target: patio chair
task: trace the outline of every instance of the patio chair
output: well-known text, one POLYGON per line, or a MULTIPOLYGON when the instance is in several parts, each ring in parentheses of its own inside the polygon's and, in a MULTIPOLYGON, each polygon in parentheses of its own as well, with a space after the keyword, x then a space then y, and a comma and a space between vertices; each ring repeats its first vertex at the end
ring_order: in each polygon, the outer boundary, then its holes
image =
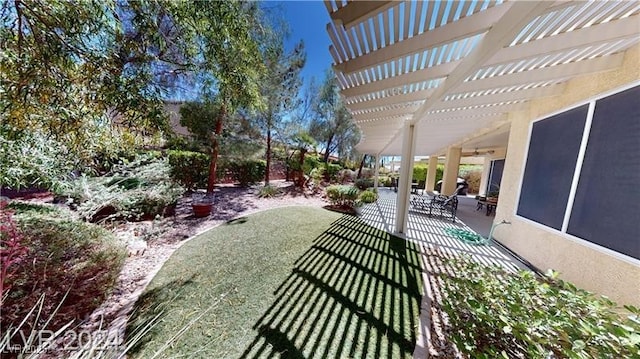
POLYGON ((427 211, 434 196, 431 196, 423 194, 421 195, 412 195, 410 201, 410 208, 414 210, 421 211, 427 211))
POLYGON ((455 223, 458 204, 458 199, 457 197, 460 191, 464 190, 464 186, 458 186, 452 195, 448 196, 442 195, 436 195, 429 203, 429 217, 435 212, 439 212, 439 216, 443 218, 445 213, 450 214, 454 223, 455 223))

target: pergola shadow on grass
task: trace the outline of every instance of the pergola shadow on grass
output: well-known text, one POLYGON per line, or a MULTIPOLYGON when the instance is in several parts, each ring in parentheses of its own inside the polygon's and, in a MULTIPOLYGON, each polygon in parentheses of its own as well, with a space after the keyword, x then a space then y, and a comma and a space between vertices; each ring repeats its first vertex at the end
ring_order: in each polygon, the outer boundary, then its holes
POLYGON ((161 357, 232 357, 254 358, 271 357, 294 358, 323 357, 394 358, 411 357, 416 342, 422 283, 419 247, 414 244, 367 225, 356 217, 339 214, 316 208, 292 207, 258 213, 229 223, 207 232, 188 242, 173 255, 150 284, 137 306, 138 311, 131 321, 129 333, 160 316, 155 325, 135 349, 133 357, 149 357, 162 348, 161 357), (190 285, 176 287, 176 283, 185 281, 190 285))

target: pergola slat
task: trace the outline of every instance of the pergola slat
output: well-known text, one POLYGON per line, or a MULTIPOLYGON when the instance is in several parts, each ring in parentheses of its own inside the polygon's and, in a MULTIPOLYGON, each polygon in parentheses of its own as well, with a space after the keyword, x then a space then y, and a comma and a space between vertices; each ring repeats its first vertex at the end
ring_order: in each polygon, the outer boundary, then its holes
POLYGON ((347 97, 351 97, 366 93, 378 91, 403 85, 403 84, 442 78, 448 75, 460 62, 450 62, 421 70, 377 81, 354 88, 346 89, 342 91, 343 95, 347 97))
POLYGON ((590 73, 600 72, 610 70, 621 65, 624 54, 619 54, 611 56, 603 57, 550 67, 531 71, 520 72, 507 75, 466 82, 455 88, 455 92, 467 92, 483 90, 496 87, 502 87, 518 85, 529 83, 533 80, 538 81, 544 81, 562 79, 590 73))
POLYGON ((504 15, 508 9, 508 5, 491 8, 475 16, 465 18, 430 31, 421 34, 393 45, 384 47, 366 55, 341 64, 337 64, 335 68, 345 73, 351 73, 378 63, 387 62, 402 56, 418 52, 422 50, 436 47, 448 43, 485 32, 493 24, 504 15))

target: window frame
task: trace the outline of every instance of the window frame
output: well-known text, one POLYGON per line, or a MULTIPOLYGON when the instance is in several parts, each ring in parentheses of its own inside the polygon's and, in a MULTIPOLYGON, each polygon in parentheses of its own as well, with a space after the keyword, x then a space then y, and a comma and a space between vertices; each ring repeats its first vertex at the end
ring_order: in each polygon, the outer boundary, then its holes
POLYGON ((574 103, 569 106, 565 106, 558 110, 548 113, 536 118, 528 124, 528 129, 527 140, 520 170, 519 182, 517 189, 515 205, 513 209, 513 216, 526 223, 538 228, 587 247, 640 267, 640 260, 630 256, 605 247, 582 238, 567 233, 568 224, 573 207, 587 147, 592 124, 596 101, 636 87, 640 86, 640 81, 635 81, 625 85, 593 96, 586 100, 574 103), (522 189, 533 129, 535 123, 588 104, 589 105, 579 150, 564 215, 561 229, 558 230, 522 216, 518 214, 522 189))

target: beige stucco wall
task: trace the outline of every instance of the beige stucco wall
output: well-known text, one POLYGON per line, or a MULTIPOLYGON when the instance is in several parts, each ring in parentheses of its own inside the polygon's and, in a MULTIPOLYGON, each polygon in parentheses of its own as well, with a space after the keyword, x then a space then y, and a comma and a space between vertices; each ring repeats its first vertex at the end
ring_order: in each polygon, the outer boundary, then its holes
POLYGON ((511 126, 509 142, 496 217, 496 221, 507 220, 513 224, 497 227, 494 237, 542 270, 551 269, 559 271, 561 278, 574 283, 579 287, 605 295, 621 304, 629 304, 640 305, 640 266, 634 263, 590 247, 556 231, 533 224, 515 216, 515 208, 526 152, 529 127, 532 121, 585 102, 598 95, 624 86, 640 80, 640 45, 627 51, 622 67, 613 71, 585 76, 572 80, 567 84, 563 95, 542 99, 532 102, 529 110, 510 114, 511 126))

